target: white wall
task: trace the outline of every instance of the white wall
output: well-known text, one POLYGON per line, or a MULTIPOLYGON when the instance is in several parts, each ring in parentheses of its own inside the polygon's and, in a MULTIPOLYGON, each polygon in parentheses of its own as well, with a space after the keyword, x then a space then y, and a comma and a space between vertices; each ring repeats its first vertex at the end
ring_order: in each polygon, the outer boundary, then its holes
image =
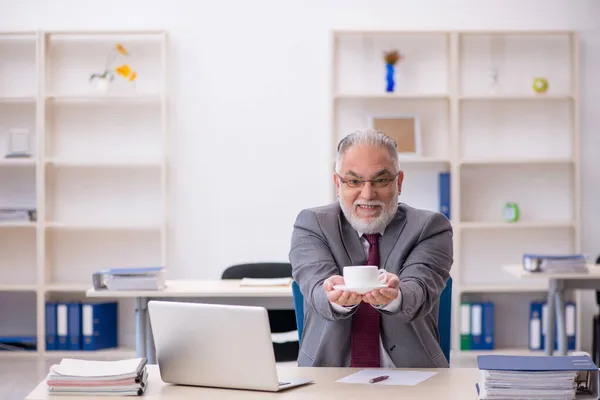
MULTIPOLYGON (((298 210, 328 201, 332 182, 327 172, 330 151, 329 128, 329 30, 333 28, 471 29, 576 29, 592 31, 600 28, 600 2, 592 0, 497 0, 493 1, 405 0, 298 0, 292 1, 260 0, 254 1, 142 0, 92 2, 68 0, 0 0, 0 30, 53 29, 128 29, 159 28, 168 30, 170 35, 170 123, 172 166, 170 189, 170 277, 217 278, 225 267, 236 262, 259 260, 287 260, 292 225, 298 210)), ((595 208, 600 202, 600 114, 597 110, 600 103, 600 33, 587 31, 582 38, 582 68, 583 250, 595 258, 600 252, 600 214, 595 208)), ((594 309, 590 294, 589 310, 594 309)))

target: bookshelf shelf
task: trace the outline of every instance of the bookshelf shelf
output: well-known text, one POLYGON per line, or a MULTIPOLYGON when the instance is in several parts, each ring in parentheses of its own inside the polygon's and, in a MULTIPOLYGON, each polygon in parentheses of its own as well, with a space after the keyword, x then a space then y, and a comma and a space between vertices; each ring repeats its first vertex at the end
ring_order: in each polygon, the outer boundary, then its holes
POLYGON ((568 228, 575 229, 575 223, 571 221, 520 221, 516 222, 460 222, 460 230, 494 230, 501 229, 499 230, 538 229, 542 228, 549 229, 559 229, 568 228))
POLYGON ((359 93, 340 93, 334 95, 334 98, 338 100, 384 100, 388 99, 399 100, 449 100, 449 95, 443 93, 435 94, 437 93, 425 94, 414 94, 408 93, 404 94, 388 93, 390 94, 372 93, 367 93, 363 94, 359 93))
MULTIPOLYGON (((45 351, 45 306, 47 301, 86 301, 85 293, 92 284, 91 273, 101 269, 120 266, 166 265, 167 112, 166 107, 166 33, 161 31, 0 32, 0 119, 3 123, 0 131, 0 208, 31 208, 37 210, 37 221, 0 221, 0 303, 15 304, 14 313, 0 316, 25 333, 37 336, 37 350, 29 352, 0 352, 0 357, 121 357, 135 354, 132 317, 120 315, 119 348, 99 351, 45 351), (115 67, 126 62, 138 74, 134 84, 118 75, 103 93, 90 79, 91 73, 102 73, 109 52, 118 42, 129 52, 126 59, 116 61, 115 67), (3 158, 8 151, 3 129, 27 129, 31 135, 31 158, 3 158), (31 318, 22 322, 23 315, 31 318)), ((126 302, 119 301, 119 314, 131 314, 136 311, 126 302)))
POLYGON ((0 168, 3 167, 32 167, 36 166, 36 160, 31 158, 23 159, 14 158, 14 159, 8 158, 10 159, 0 159, 0 168))
MULTIPOLYGON (((521 282, 503 270, 502 265, 521 263, 523 253, 580 253, 580 199, 578 34, 568 31, 522 32, 518 31, 341 31, 333 31, 331 38, 331 165, 334 164, 336 147, 340 139, 355 130, 368 126, 369 117, 375 115, 413 115, 419 118, 422 146, 421 154, 412 159, 403 156, 400 161, 405 177, 400 202, 419 208, 440 211, 440 173, 450 173, 450 215, 454 230, 453 301, 452 346, 460 354, 460 304, 464 301, 494 301, 496 325, 509 325, 510 317, 515 319, 517 328, 510 330, 497 328, 495 353, 518 354, 529 353, 527 341, 529 302, 545 296, 546 286, 529 282, 521 282), (386 71, 382 53, 394 49, 406 56, 396 67, 396 90, 391 93, 385 93, 386 71), (504 205, 517 202, 520 210, 519 220, 514 223, 504 222, 504 205), (535 93, 532 80, 540 77, 547 78, 549 85, 546 93, 535 93)), ((580 346, 581 298, 577 294, 577 346, 580 346)), ((469 351, 464 353, 479 354, 484 352, 469 351)), ((337 199, 333 190, 331 201, 337 199)))

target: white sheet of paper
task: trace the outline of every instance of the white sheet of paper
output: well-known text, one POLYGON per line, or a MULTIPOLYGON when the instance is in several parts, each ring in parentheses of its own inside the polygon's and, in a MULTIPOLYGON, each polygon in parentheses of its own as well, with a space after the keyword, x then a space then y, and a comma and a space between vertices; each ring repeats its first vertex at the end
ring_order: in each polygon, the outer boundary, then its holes
POLYGON ((392 370, 370 369, 364 369, 338 380, 337 382, 344 383, 358 384, 383 385, 414 386, 437 374, 437 372, 409 371, 403 370, 392 370), (376 383, 370 384, 368 380, 385 375, 390 377, 385 380, 376 383))

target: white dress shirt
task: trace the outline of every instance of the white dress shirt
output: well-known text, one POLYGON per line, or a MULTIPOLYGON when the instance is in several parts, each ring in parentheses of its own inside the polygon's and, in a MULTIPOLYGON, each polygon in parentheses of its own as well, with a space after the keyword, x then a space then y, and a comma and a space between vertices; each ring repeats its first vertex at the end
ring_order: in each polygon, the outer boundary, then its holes
MULTIPOLYGON (((381 368, 396 368, 392 361, 383 345, 380 335, 380 346, 381 368)), ((400 307, 401 303, 402 296, 400 291, 398 291, 398 295, 396 299, 386 305, 382 307, 374 306, 375 308, 379 308, 388 311, 396 311, 400 307)), ((348 313, 358 305, 347 307, 343 306, 330 302, 332 306, 337 312, 344 313, 348 313)), ((368 259, 368 253, 370 245, 366 239, 361 232, 358 232, 360 240, 364 250, 365 254, 368 259)), ((383 234, 381 231, 380 233, 382 236, 383 234)))

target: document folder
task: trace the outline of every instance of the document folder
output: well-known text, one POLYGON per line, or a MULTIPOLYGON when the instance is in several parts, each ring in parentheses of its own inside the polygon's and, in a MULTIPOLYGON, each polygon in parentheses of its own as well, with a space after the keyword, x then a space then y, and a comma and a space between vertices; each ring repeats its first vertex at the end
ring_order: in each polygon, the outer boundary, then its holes
MULTIPOLYGON (((600 378, 598 368, 588 354, 582 355, 560 356, 522 356, 500 355, 482 355, 477 357, 478 366, 481 371, 502 371, 512 373, 513 379, 518 379, 519 374, 528 375, 532 373, 555 373, 567 371, 576 372, 576 399, 600 399, 599 386, 600 388, 600 378)), ((479 394, 480 392, 480 384, 475 385, 479 394)))

